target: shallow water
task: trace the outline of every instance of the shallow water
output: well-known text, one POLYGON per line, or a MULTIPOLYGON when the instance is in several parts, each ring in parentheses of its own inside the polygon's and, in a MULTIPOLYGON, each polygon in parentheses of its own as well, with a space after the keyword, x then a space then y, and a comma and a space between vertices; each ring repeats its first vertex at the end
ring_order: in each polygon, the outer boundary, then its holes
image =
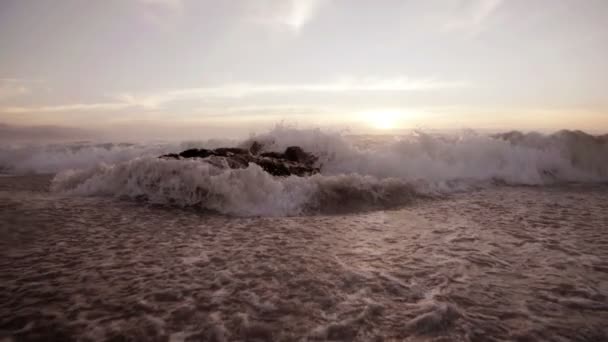
POLYGON ((20 340, 249 341, 303 341, 308 340, 381 341, 608 341, 608 185, 566 185, 543 187, 496 187, 439 198, 420 200, 398 210, 366 212, 348 215, 250 218, 236 218, 190 210, 96 197, 64 197, 47 192, 50 176, 0 177, 0 338, 20 340))

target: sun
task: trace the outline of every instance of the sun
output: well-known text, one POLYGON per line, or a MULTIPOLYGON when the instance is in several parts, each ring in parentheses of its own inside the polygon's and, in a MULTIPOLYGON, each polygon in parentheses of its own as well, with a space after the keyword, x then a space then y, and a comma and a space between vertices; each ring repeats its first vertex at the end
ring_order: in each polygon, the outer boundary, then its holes
POLYGON ((363 113, 363 120, 365 121, 373 127, 377 129, 384 130, 395 129, 399 124, 399 120, 405 115, 401 112, 396 110, 371 110, 363 113))

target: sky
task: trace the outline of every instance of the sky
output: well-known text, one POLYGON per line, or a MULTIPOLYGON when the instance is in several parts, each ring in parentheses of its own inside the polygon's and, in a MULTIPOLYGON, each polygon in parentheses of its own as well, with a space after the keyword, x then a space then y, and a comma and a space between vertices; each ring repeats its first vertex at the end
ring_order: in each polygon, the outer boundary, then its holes
POLYGON ((91 128, 141 127, 157 133, 169 129, 210 127, 224 132, 270 126, 280 122, 316 126, 340 126, 369 132, 416 128, 441 129, 512 129, 535 130, 579 129, 608 132, 608 0, 229 0, 0 0, 0 124, 31 126, 46 125, 91 128))

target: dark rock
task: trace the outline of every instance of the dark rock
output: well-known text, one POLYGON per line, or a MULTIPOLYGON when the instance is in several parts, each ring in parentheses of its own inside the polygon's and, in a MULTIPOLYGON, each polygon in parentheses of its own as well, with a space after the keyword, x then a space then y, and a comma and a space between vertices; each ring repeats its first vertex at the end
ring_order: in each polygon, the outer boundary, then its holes
POLYGON ((284 154, 277 152, 265 152, 260 154, 261 157, 272 158, 278 159, 282 159, 284 158, 284 154))
POLYGON ((304 151, 300 147, 296 146, 290 146, 285 150, 284 154, 287 159, 294 162, 305 164, 313 164, 317 161, 317 157, 304 151))
POLYGON ((240 148, 195 149, 188 149, 178 154, 174 153, 164 155, 159 157, 165 159, 190 159, 195 158, 200 159, 218 167, 225 167, 233 169, 238 169, 245 168, 251 163, 257 164, 266 172, 274 176, 288 176, 292 175, 303 176, 307 176, 320 172, 319 168, 314 166, 318 158, 311 154, 306 152, 298 146, 289 146, 283 153, 277 152, 267 152, 261 153, 263 145, 255 141, 248 149, 240 148))
POLYGON ((262 144, 257 142, 258 141, 254 141, 251 146, 250 145, 249 152, 253 155, 258 155, 261 151, 263 149, 263 145, 262 144))
POLYGON ((168 154, 161 156, 162 158, 167 159, 179 159, 180 155, 175 153, 172 153, 168 154))
POLYGON ((197 157, 200 158, 204 158, 208 157, 212 155, 212 151, 205 149, 189 149, 179 153, 180 158, 181 157, 186 158, 193 158, 197 157))
POLYGON ((249 154, 249 151, 244 149, 238 148, 219 148, 212 151, 217 155, 221 156, 240 155, 244 155, 249 154))
MULTIPOLYGON (((261 158, 254 162, 259 165, 267 172, 275 176, 288 176, 292 174, 292 172, 288 166, 283 162, 272 158, 267 157, 261 158)), ((292 170, 294 174, 296 170, 292 170)), ((296 175, 302 175, 301 173, 296 175)))

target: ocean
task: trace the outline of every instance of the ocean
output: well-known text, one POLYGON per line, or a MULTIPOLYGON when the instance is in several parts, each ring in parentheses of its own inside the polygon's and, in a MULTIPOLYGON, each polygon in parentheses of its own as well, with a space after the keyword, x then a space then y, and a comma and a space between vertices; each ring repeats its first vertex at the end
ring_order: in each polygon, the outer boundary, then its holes
POLYGON ((0 341, 572 341, 608 341, 608 137, 566 130, 551 134, 512 132, 490 135, 467 131, 445 134, 415 131, 405 135, 367 136, 281 126, 243 140, 210 140, 175 142, 68 142, 49 144, 4 143, 0 153, 0 341), (245 146, 256 140, 268 151, 281 151, 294 144, 319 157, 321 173, 308 177, 272 177, 256 165, 230 171, 198 160, 165 160, 156 157, 194 147, 245 146))

